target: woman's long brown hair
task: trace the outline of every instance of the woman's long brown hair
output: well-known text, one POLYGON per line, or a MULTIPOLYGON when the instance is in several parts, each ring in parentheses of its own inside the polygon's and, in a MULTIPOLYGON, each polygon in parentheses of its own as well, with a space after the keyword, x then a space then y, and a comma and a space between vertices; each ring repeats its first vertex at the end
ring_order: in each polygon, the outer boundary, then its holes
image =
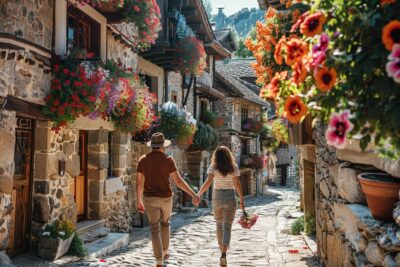
POLYGON ((214 169, 219 171, 223 176, 234 173, 235 161, 235 160, 232 153, 228 147, 224 146, 220 146, 214 151, 212 159, 212 165, 214 169))

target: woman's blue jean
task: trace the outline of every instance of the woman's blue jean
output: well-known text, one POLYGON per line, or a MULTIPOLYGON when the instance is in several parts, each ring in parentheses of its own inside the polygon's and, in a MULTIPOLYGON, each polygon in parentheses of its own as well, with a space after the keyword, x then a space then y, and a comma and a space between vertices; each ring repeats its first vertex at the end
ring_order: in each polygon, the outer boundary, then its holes
POLYGON ((231 234, 232 224, 234 220, 237 207, 237 204, 235 194, 235 190, 231 189, 214 189, 213 194, 212 200, 212 204, 214 212, 214 216, 216 220, 217 228, 217 239, 219 245, 224 245, 229 246, 231 238, 231 234))

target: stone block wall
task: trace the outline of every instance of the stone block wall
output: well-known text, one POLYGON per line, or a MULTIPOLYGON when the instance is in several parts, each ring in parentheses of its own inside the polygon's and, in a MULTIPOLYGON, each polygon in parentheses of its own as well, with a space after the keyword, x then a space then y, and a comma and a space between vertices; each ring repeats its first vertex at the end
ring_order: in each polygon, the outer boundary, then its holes
MULTIPOLYGON (((111 31, 107 31, 107 58, 116 62, 117 63, 122 65, 122 67, 136 69, 137 67, 137 54, 131 50, 128 46, 124 45, 120 40, 116 40, 113 35, 111 31)), ((132 29, 133 25, 124 23, 113 26, 119 28, 117 29, 126 35, 132 34, 136 29, 132 29)))
POLYGON ((5 49, 0 49, 0 96, 3 97, 10 95, 18 97, 35 102, 42 103, 44 98, 50 88, 51 72, 50 74, 49 60, 36 57, 32 54, 23 50, 5 49))
POLYGON ((66 128, 57 133, 51 130, 51 123, 46 121, 37 121, 35 131, 35 149, 34 160, 33 191, 32 234, 37 235, 42 225, 58 219, 63 219, 71 221, 75 224, 77 218, 75 201, 70 189, 73 182, 73 177, 79 175, 80 165, 79 154, 79 131, 75 129, 70 129, 66 128), (64 159, 66 170, 63 176, 59 176, 59 161, 64 159))
POLYGON ((13 209, 12 198, 14 168, 14 156, 15 134, 16 121, 15 112, 2 111, 3 120, 0 120, 0 145, 2 152, 0 155, 0 251, 7 249, 10 236, 11 220, 11 214, 13 209))
MULTIPOLYGON (((320 124, 314 132, 314 139, 316 143, 315 180, 315 193, 316 207, 318 255, 322 263, 327 267, 354 266, 400 266, 400 243, 398 237, 400 233, 400 227, 394 223, 385 223, 375 220, 371 215, 357 178, 357 173, 373 171, 383 171, 400 178, 400 162, 378 158, 373 147, 369 147, 364 153, 359 149, 358 142, 354 141, 343 150, 337 150, 327 145, 323 132, 323 128, 320 124)), ((302 187, 307 187, 304 181, 302 187)))
POLYGON ((48 0, 34 1, 30 0, 16 0, 12 1, 0 1, 0 32, 8 33, 27 40, 37 45, 50 49, 52 42, 53 18, 53 12, 54 0, 48 0))

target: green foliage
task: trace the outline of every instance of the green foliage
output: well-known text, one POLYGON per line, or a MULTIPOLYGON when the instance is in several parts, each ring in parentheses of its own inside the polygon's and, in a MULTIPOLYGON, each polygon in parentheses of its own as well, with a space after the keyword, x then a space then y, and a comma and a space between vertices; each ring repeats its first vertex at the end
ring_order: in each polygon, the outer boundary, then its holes
POLYGON ((340 77, 341 81, 336 88, 323 97, 317 99, 319 107, 323 107, 322 116, 326 121, 333 110, 349 110, 353 116, 352 121, 354 125, 353 133, 358 133, 362 134, 361 145, 363 149, 373 140, 380 147, 383 154, 395 159, 400 156, 400 84, 396 84, 393 78, 389 77, 385 69, 390 51, 386 50, 382 40, 382 29, 392 20, 399 19, 400 1, 382 6, 379 0, 362 1, 358 0, 350 0, 346 1, 340 0, 324 1, 318 0, 314 8, 328 13, 331 18, 327 24, 327 32, 331 35, 340 34, 332 43, 332 47, 327 58, 327 65, 332 66, 341 73, 340 77))
POLYGON ((316 232, 316 221, 314 217, 310 216, 305 216, 304 221, 304 232, 308 235, 314 235, 316 232))
POLYGON ((211 126, 215 127, 215 122, 217 118, 217 117, 216 113, 209 111, 203 111, 200 115, 200 121, 205 124, 211 125, 211 126))
POLYGON ((78 234, 75 234, 72 240, 70 247, 68 251, 68 254, 76 256, 82 258, 86 256, 87 256, 87 250, 85 245, 84 244, 84 243, 78 234))
POLYGON ((238 43, 236 52, 235 53, 235 57, 240 58, 249 58, 253 57, 253 56, 252 52, 247 49, 247 47, 246 47, 243 39, 240 39, 238 43))
POLYGON ((298 218, 291 224, 291 228, 290 233, 292 235, 299 235, 303 230, 304 232, 304 216, 302 216, 298 218))
POLYGON ((206 125, 202 123, 197 123, 197 130, 194 136, 193 141, 193 147, 199 149, 203 150, 212 151, 218 146, 218 134, 215 129, 214 129, 208 125, 206 125))

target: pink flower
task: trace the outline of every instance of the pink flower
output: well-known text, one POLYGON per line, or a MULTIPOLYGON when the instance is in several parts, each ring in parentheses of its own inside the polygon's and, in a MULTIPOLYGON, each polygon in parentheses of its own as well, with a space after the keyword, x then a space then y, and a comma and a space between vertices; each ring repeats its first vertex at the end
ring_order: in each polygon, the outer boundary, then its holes
POLYGON ((347 139, 346 137, 347 133, 351 131, 353 129, 353 125, 350 121, 349 119, 350 115, 349 111, 345 111, 340 114, 336 113, 333 113, 330 118, 330 120, 326 134, 327 144, 335 147, 339 149, 343 149, 345 147, 347 139))
POLYGON ((388 74, 388 77, 392 77, 396 83, 400 83, 400 44, 394 44, 391 54, 390 53, 388 57, 389 61, 386 66, 386 70, 388 74))
POLYGON ((329 41, 330 41, 329 37, 326 33, 322 33, 320 37, 320 39, 319 44, 314 45, 312 51, 312 57, 311 68, 315 69, 319 66, 325 61, 326 57, 326 53, 328 49, 329 45, 329 41))
POLYGON ((135 7, 133 7, 136 12, 140 12, 141 10, 139 6, 135 5, 133 6, 135 7))

